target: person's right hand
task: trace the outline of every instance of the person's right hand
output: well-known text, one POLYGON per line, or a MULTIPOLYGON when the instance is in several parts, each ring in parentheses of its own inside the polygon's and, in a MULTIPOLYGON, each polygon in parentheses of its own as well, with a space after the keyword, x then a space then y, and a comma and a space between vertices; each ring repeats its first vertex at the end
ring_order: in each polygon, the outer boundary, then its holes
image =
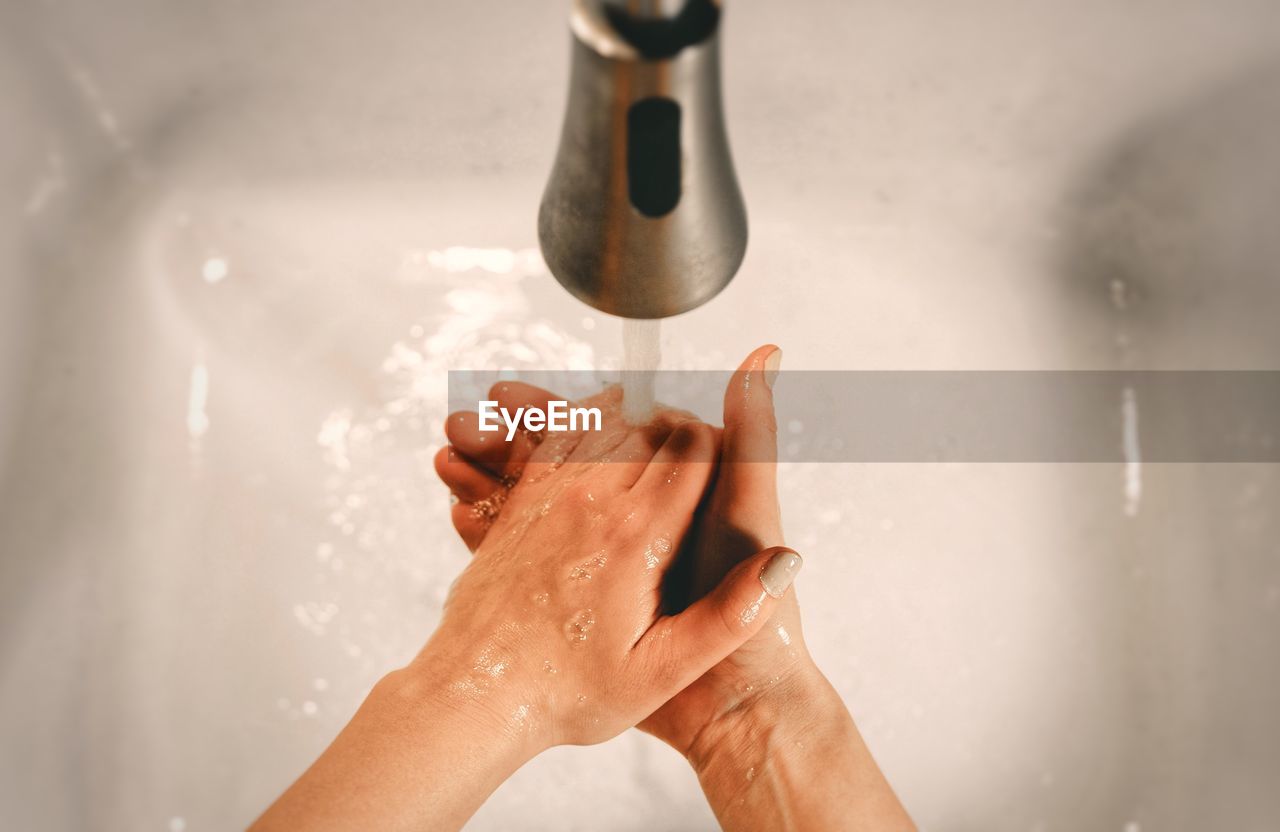
MULTIPOLYGON (((773 387, 781 362, 781 349, 768 344, 753 351, 732 376, 724 396, 722 450, 717 477, 692 541, 689 602, 703 596, 738 564, 764 550, 785 550, 776 482, 777 448, 773 387)), ((696 680, 639 726, 674 747, 697 765, 706 752, 701 746, 720 740, 725 720, 740 721, 755 707, 767 708, 774 717, 780 709, 793 707, 807 699, 798 692, 809 690, 821 677, 804 644, 795 590, 781 600, 774 614, 755 636, 696 680)))

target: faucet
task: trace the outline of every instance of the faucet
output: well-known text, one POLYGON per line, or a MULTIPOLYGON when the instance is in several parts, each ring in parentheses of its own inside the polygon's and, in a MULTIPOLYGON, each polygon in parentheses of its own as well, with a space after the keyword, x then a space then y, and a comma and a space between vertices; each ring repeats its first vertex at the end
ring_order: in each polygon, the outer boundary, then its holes
POLYGON ((557 280, 573 295, 601 311, 628 318, 664 318, 697 308, 723 290, 737 273, 748 242, 746 211, 732 161, 721 100, 719 32, 724 11, 717 0, 574 0, 571 13, 572 61, 568 99, 559 148, 539 211, 539 238, 544 258, 557 280))

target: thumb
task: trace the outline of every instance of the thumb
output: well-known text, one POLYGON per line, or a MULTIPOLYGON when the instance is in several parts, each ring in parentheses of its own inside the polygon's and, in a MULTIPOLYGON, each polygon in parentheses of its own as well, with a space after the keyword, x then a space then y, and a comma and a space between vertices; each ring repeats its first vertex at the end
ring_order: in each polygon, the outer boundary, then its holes
POLYGON ((731 498, 730 504, 750 507, 751 530, 765 539, 778 539, 781 531, 777 505, 776 474, 777 450, 777 429, 772 388, 781 363, 782 351, 774 345, 766 345, 752 352, 733 375, 724 395, 724 425, 721 484, 731 498))
POLYGON ((744 560, 728 573, 714 590, 671 619, 667 628, 654 628, 659 638, 666 642, 663 666, 670 668, 671 682, 677 689, 681 689, 733 652, 759 631, 772 616, 780 599, 785 596, 803 563, 801 556, 786 547, 772 547, 744 560))

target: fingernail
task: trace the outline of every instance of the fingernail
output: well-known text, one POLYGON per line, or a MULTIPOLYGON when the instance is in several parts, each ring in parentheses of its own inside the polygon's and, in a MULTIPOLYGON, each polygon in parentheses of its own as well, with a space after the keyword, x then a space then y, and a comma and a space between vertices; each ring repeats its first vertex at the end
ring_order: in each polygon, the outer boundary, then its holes
POLYGON ((789 550, 783 550, 776 553, 762 569, 759 578, 763 587, 768 594, 775 598, 781 598, 793 582, 803 563, 803 559, 796 552, 789 550))
POLYGON ((772 390, 776 379, 780 369, 782 358, 782 353, 781 349, 775 349, 767 358, 764 365, 764 378, 767 386, 772 390))

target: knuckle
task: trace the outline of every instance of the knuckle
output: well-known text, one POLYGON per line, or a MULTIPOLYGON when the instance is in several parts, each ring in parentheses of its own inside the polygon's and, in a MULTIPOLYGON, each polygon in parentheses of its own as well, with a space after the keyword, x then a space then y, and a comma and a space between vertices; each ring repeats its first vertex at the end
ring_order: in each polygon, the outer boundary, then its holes
POLYGON ((668 639, 654 639, 651 643, 648 665, 648 676, 662 683, 680 676, 682 665, 668 639))
POLYGON ((667 442, 673 452, 677 455, 685 458, 704 457, 709 449, 714 446, 714 430, 704 422, 689 420, 681 423, 674 428, 667 442))
POLYGON ((594 488, 590 481, 580 481, 568 486, 564 493, 566 500, 572 505, 581 507, 592 505, 599 501, 598 489, 594 488))

